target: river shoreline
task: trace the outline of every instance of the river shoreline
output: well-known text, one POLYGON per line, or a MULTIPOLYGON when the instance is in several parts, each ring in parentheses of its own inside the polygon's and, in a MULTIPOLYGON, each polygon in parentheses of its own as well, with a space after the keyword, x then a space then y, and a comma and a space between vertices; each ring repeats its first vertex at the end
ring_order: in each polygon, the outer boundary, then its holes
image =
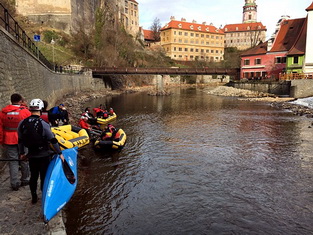
MULTIPOLYGON (((66 234, 66 229, 63 220, 62 213, 59 213, 48 225, 44 225, 41 213, 41 199, 36 205, 32 205, 30 193, 28 187, 21 187, 19 191, 12 191, 10 187, 9 178, 9 171, 6 165, 0 173, 0 178, 1 182, 0 187, 0 194, 1 198, 0 203, 0 234, 66 234)), ((248 100, 252 102, 266 102, 281 108, 290 110, 296 115, 304 115, 310 118, 313 118, 313 109, 289 103, 294 98, 282 98, 274 96, 270 94, 254 94, 250 91, 239 89, 234 90, 235 88, 216 86, 218 87, 211 87, 200 88, 209 95, 216 95, 237 97, 239 99, 248 100)), ((154 92, 154 87, 141 87, 139 88, 135 88, 120 90, 97 92, 96 93, 88 91, 81 93, 68 95, 59 100, 56 105, 63 102, 69 113, 70 123, 71 124, 76 126, 82 112, 84 111, 86 103, 91 100, 103 97, 119 95, 123 93, 138 92, 154 92)), ((55 105, 50 105, 49 108, 53 107, 55 105)))

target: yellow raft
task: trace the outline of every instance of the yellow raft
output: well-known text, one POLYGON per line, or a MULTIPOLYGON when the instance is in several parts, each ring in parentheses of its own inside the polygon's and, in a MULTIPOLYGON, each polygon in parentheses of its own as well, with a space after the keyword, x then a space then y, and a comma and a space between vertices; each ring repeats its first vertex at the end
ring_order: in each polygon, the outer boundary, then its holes
POLYGON ((65 125, 57 127, 52 127, 51 129, 59 143, 61 150, 76 147, 80 148, 86 145, 90 142, 88 134, 86 130, 82 128, 70 125, 65 125))
POLYGON ((122 149, 124 146, 126 142, 127 136, 126 138, 126 134, 122 129, 118 129, 117 133, 115 135, 117 138, 114 137, 112 140, 101 140, 99 139, 95 141, 94 146, 95 149, 116 149, 114 150, 122 149))
POLYGON ((104 119, 105 118, 97 118, 97 123, 101 125, 106 125, 108 124, 117 118, 117 117, 116 113, 113 113, 113 115, 109 115, 108 118, 104 119))

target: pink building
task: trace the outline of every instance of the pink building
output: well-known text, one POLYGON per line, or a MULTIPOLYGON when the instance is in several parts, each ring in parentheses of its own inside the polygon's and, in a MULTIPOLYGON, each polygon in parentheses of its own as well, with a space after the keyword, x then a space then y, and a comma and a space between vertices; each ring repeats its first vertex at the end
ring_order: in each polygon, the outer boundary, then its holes
POLYGON ((286 68, 286 62, 287 54, 292 47, 295 43, 297 39, 300 34, 302 26, 306 18, 302 18, 300 19, 286 20, 282 21, 279 31, 275 39, 270 40, 255 47, 248 50, 241 54, 241 78, 254 79, 263 79, 267 78, 278 79, 280 73, 285 72, 286 68))

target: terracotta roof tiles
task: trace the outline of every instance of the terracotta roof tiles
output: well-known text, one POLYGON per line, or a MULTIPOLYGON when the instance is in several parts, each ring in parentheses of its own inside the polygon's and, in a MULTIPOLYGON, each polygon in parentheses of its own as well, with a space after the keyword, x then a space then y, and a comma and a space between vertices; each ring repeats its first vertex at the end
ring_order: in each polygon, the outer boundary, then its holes
POLYGON ((144 37, 144 39, 150 41, 154 41, 153 31, 151 30, 147 30, 143 29, 144 37))
POLYGON ((180 21, 172 20, 162 28, 161 31, 164 30, 172 28, 175 29, 180 29, 193 31, 198 32, 204 32, 208 33, 209 32, 219 34, 224 34, 224 32, 220 29, 219 29, 212 25, 208 25, 195 23, 180 21))
POLYGON ((302 27, 300 34, 297 39, 295 43, 288 53, 288 55, 303 55, 305 54, 306 44, 307 26, 307 18, 306 18, 302 27))
POLYGON ((300 33, 305 20, 305 18, 299 18, 301 19, 297 19, 287 20, 283 21, 280 29, 277 35, 272 47, 271 52, 274 52, 289 51, 291 48, 295 43, 300 33))
POLYGON ((249 49, 241 54, 241 56, 257 55, 266 54, 267 52, 267 47, 268 43, 267 41, 263 43, 261 43, 258 45, 250 49, 249 49))
POLYGON ((265 26, 260 22, 257 22, 253 23, 248 23, 232 24, 228 24, 224 26, 223 30, 225 33, 230 32, 240 32, 252 30, 254 31, 257 30, 266 30, 266 26, 265 26))

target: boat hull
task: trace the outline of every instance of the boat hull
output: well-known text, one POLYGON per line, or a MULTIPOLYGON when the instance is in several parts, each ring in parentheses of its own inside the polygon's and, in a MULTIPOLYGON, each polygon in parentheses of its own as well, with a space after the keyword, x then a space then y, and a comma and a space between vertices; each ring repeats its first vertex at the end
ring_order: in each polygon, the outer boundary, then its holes
POLYGON ((127 137, 125 132, 121 129, 118 130, 119 136, 119 138, 118 139, 110 140, 96 140, 94 144, 94 148, 97 150, 106 149, 121 150, 124 146, 126 143, 127 137))
POLYGON ((65 160, 64 164, 58 155, 54 156, 49 165, 46 175, 43 188, 42 197, 42 209, 44 217, 44 221, 47 222, 51 220, 66 204, 70 199, 74 193, 76 189, 77 183, 77 159, 78 147, 73 147, 75 148, 67 149, 62 151, 65 160))
POLYGON ((114 112, 113 115, 111 115, 107 118, 106 119, 102 118, 97 118, 97 123, 101 125, 102 129, 103 128, 108 124, 113 121, 117 118, 117 116, 114 112))

